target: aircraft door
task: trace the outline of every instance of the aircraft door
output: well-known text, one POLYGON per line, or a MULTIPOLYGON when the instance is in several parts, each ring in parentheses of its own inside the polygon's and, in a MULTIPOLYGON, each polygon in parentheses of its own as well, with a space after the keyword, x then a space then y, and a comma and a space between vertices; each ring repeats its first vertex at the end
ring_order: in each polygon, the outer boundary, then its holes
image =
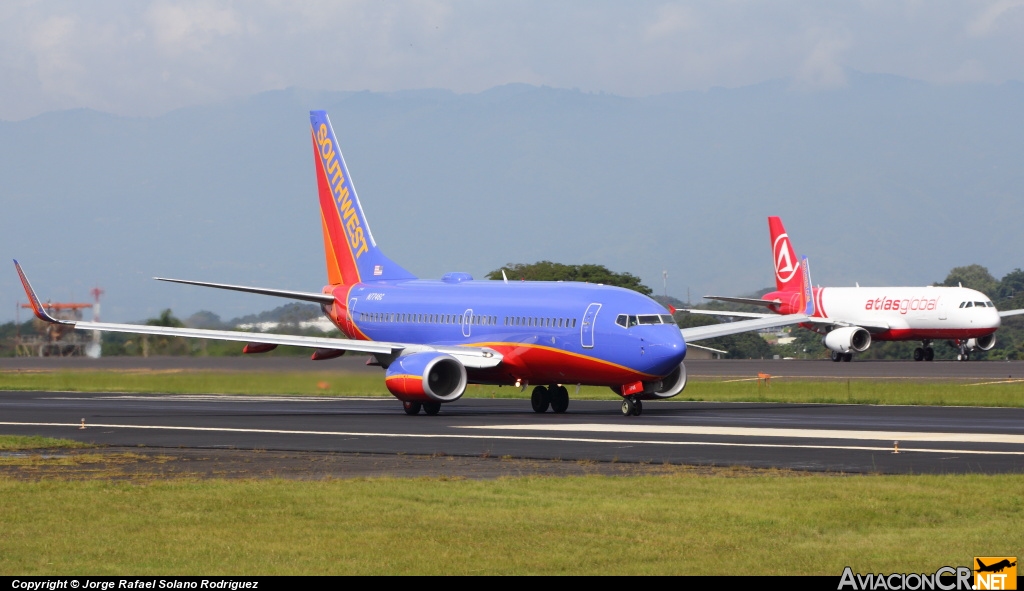
POLYGON ((471 336, 471 321, 473 313, 473 309, 467 309, 464 313, 463 317, 462 328, 462 332, 463 336, 467 338, 471 336))
POLYGON ((588 307, 584 315, 581 327, 581 344, 583 348, 594 348, 594 323, 602 304, 598 303, 591 303, 588 307))
POLYGON ((938 313, 938 318, 941 320, 947 320, 947 315, 946 306, 941 297, 937 301, 938 313))

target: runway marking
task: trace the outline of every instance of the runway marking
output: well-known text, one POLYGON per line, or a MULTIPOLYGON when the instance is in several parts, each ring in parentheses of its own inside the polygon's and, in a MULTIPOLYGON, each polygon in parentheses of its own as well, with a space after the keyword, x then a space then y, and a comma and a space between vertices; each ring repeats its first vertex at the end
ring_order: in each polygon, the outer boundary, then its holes
MULTIPOLYGON (((193 401, 266 402, 274 401, 287 402, 325 402, 352 401, 374 401, 391 400, 391 398, 383 396, 373 397, 366 397, 346 396, 342 397, 332 396, 283 396, 213 394, 203 395, 162 395, 158 394, 148 395, 116 395, 89 397, 88 400, 139 400, 152 401, 156 400, 163 401, 193 401)), ((46 397, 47 400, 69 400, 82 401, 87 399, 80 397, 55 397, 46 397)))
POLYGON ((965 384, 965 386, 970 386, 989 385, 996 384, 1019 383, 1024 382, 1024 379, 1010 379, 1008 380, 994 381, 974 383, 970 384, 965 384))
MULTIPOLYGON (((644 445, 763 448, 793 449, 873 451, 892 453, 892 446, 869 446, 785 444, 720 442, 609 439, 574 437, 491 435, 390 433, 311 431, 209 427, 197 427, 153 425, 91 424, 87 428, 102 428, 207 432, 265 434, 309 435, 345 437, 371 437, 405 439, 443 439, 536 441, 571 443, 626 445, 644 445)), ((977 450, 910 448, 900 447, 900 453, 929 453, 983 455, 1024 455, 1024 451, 977 450)), ((79 429, 81 423, 36 423, 0 422, 0 426, 64 427, 79 429)))
POLYGON ((622 425, 608 424, 553 424, 525 425, 465 426, 458 428, 475 429, 573 432, 690 435, 716 435, 750 437, 777 437, 823 439, 840 439, 894 441, 914 441, 1024 444, 1024 435, 980 433, 948 433, 811 429, 692 426, 622 425))

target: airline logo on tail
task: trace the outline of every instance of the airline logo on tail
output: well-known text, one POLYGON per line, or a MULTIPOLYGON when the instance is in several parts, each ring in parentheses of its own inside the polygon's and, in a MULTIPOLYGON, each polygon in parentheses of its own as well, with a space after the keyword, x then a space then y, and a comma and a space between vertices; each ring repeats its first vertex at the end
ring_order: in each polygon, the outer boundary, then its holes
POLYGON ((789 282, 796 274, 799 270, 799 263, 793 260, 792 248, 787 234, 784 233, 775 238, 773 247, 775 263, 775 269, 777 280, 784 284, 789 282))
POLYGON ((320 122, 319 127, 316 131, 316 139, 322 164, 325 172, 335 201, 343 221, 349 244, 354 255, 357 259, 368 251, 368 247, 360 213, 357 209, 358 205, 353 203, 353 193, 346 168, 342 160, 337 154, 334 143, 326 123, 320 122))
POLYGON ((788 292, 801 291, 803 288, 802 283, 801 264, 795 253, 788 235, 779 217, 771 215, 768 219, 776 279, 777 290, 788 292))

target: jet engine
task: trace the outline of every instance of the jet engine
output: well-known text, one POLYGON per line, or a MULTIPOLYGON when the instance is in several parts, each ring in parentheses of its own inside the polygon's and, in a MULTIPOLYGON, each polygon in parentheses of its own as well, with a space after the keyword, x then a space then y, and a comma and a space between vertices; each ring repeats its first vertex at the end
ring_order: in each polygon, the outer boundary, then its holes
POLYGON ((995 333, 980 337, 968 339, 965 346, 970 350, 979 349, 983 351, 987 351, 993 348, 996 342, 995 333))
POLYGON ((660 381, 644 382, 644 391, 640 398, 645 399, 663 399, 675 396, 681 392, 685 387, 687 380, 687 372, 684 363, 681 361, 678 367, 660 381))
POLYGON ((838 353, 861 352, 867 349, 871 343, 871 337, 867 330, 861 327, 852 326, 839 328, 831 331, 825 335, 822 341, 827 348, 838 353))
POLYGON ((435 403, 451 402, 461 397, 467 386, 467 373, 464 365, 451 355, 434 352, 422 352, 399 357, 387 367, 385 378, 386 387, 394 396, 404 402, 435 403))

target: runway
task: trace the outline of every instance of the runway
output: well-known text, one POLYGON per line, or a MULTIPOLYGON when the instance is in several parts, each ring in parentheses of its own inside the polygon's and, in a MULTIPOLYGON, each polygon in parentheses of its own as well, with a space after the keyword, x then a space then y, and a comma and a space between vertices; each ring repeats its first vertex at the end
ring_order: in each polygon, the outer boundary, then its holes
POLYGON ((218 448, 382 454, 408 454, 476 457, 504 457, 549 460, 732 466, 854 473, 1016 473, 1024 471, 1024 409, 810 404, 647 402, 642 417, 622 417, 616 401, 573 401, 567 414, 534 414, 525 398, 505 400, 464 399, 444 406, 440 416, 406 416, 396 400, 388 398, 348 398, 89 394, 46 392, 6 392, 0 395, 0 433, 60 437, 107 445, 202 449, 218 448))

